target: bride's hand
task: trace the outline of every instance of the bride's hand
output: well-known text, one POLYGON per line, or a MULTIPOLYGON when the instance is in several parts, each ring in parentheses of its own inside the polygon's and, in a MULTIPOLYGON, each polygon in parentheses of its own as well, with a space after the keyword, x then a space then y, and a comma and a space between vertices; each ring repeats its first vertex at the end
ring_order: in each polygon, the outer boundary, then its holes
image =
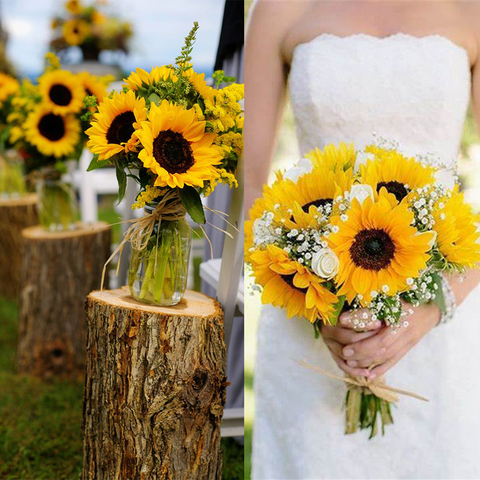
MULTIPOLYGON (((371 379, 383 375, 393 366, 431 330, 439 321, 441 313, 438 307, 434 304, 425 304, 415 308, 408 304, 404 304, 404 311, 414 311, 400 321, 408 321, 408 327, 401 326, 394 334, 390 327, 384 326, 376 330, 374 334, 355 342, 344 345, 339 355, 350 369, 361 370, 372 368, 361 374, 371 379), (376 365, 373 369, 371 365, 376 365)), ((339 323, 345 328, 350 325, 348 317, 342 316, 339 323)), ((350 372, 341 367, 346 373, 350 372)))
MULTIPOLYGON (((339 324, 335 326, 322 325, 321 329, 321 333, 324 340, 329 349, 332 356, 339 368, 352 376, 368 376, 368 369, 364 368, 356 368, 347 364, 347 357, 344 356, 343 351, 345 346, 355 344, 359 342, 373 337, 381 326, 381 322, 373 322, 365 326, 365 331, 361 332, 355 331, 351 322, 350 312, 346 312, 341 315, 339 324)), ((362 310, 357 312, 361 315, 364 311, 362 310)))

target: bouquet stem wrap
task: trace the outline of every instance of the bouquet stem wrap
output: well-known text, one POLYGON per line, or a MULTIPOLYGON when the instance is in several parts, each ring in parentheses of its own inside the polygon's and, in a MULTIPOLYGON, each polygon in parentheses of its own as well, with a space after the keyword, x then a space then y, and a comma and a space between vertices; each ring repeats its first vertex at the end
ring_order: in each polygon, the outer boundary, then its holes
POLYGON ((382 435, 386 425, 393 423, 393 418, 391 414, 391 404, 396 403, 399 399, 399 395, 407 396, 428 402, 429 400, 419 394, 387 385, 384 377, 382 376, 371 379, 361 376, 353 377, 349 375, 341 376, 325 371, 318 367, 309 364, 303 361, 298 362, 305 367, 320 373, 330 378, 345 382, 348 386, 345 404, 346 416, 346 423, 345 434, 355 433, 359 428, 364 429, 368 428, 371 430, 370 439, 377 434, 377 418, 380 419, 382 427, 382 435))

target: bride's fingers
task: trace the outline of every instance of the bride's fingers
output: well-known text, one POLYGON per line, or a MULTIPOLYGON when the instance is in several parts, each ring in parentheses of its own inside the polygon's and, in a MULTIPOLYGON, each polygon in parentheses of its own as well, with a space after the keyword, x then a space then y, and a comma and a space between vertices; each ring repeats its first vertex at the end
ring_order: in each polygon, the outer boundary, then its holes
POLYGON ((363 361, 370 358, 386 354, 388 350, 390 350, 394 344, 403 345, 406 340, 410 337, 406 335, 407 331, 405 328, 398 329, 395 334, 390 327, 383 327, 376 335, 364 340, 344 346, 342 356, 348 360, 354 361, 363 361))
POLYGON ((336 326, 322 325, 321 332, 324 339, 329 338, 334 340, 345 345, 367 339, 376 334, 376 330, 364 332, 356 332, 350 329, 346 329, 338 325, 336 326))
POLYGON ((384 374, 404 357, 408 350, 409 349, 402 348, 396 355, 391 358, 386 362, 376 367, 369 371, 368 376, 371 380, 384 374))
POLYGON ((356 330, 376 330, 381 327, 381 322, 377 320, 372 322, 368 309, 363 308, 353 311, 348 311, 341 314, 339 318, 340 324, 345 328, 356 330))
POLYGON ((324 339, 325 342, 330 351, 338 357, 342 358, 342 349, 343 347, 344 346, 332 339, 324 339))
POLYGON ((348 364, 344 358, 342 358, 342 345, 335 341, 330 339, 326 339, 325 341, 330 351, 338 366, 344 371, 349 374, 353 376, 361 375, 362 376, 366 376, 368 373, 368 368, 362 368, 353 366, 348 364))
POLYGON ((368 369, 364 368, 363 369, 359 368, 353 368, 347 365, 347 363, 342 359, 336 355, 332 353, 332 356, 335 361, 336 362, 338 367, 346 373, 353 377, 360 376, 362 376, 367 377, 370 373, 368 369))
POLYGON ((368 368, 373 365, 377 365, 386 363, 392 358, 396 356, 399 352, 407 348, 409 340, 405 339, 395 343, 389 348, 387 348, 383 353, 377 352, 370 357, 364 359, 358 360, 349 360, 347 357, 346 361, 349 366, 357 368, 368 368))

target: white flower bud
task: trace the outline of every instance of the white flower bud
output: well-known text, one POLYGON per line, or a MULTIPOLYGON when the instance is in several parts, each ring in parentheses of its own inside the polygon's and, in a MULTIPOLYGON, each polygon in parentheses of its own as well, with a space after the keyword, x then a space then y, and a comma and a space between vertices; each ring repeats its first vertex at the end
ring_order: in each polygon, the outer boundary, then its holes
POLYGON ((312 172, 313 166, 310 160, 303 158, 292 168, 285 172, 284 178, 291 180, 295 183, 302 175, 312 172))
POLYGON ((339 260, 335 253, 331 249, 327 248, 323 248, 312 255, 311 267, 314 273, 320 277, 326 279, 330 279, 334 277, 338 272, 339 266, 339 260))
POLYGON ((371 198, 373 201, 374 197, 374 193, 373 190, 371 186, 366 184, 356 184, 351 187, 350 194, 352 201, 355 197, 359 202, 361 204, 362 204, 366 198, 371 198))

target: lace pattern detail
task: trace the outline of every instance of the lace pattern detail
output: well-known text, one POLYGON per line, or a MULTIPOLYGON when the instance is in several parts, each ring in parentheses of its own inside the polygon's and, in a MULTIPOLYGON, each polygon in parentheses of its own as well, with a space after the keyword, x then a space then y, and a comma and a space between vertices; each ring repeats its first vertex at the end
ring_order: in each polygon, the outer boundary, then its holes
POLYGON ((470 69, 467 51, 445 37, 434 35, 419 37, 403 34, 398 34, 383 38, 360 34, 344 37, 327 34, 322 34, 311 41, 297 46, 294 52, 289 83, 290 94, 296 122, 298 140, 302 154, 315 147, 342 141, 353 142, 360 148, 371 142, 373 133, 397 141, 407 153, 430 154, 440 158, 447 164, 455 162, 470 94, 470 69))

